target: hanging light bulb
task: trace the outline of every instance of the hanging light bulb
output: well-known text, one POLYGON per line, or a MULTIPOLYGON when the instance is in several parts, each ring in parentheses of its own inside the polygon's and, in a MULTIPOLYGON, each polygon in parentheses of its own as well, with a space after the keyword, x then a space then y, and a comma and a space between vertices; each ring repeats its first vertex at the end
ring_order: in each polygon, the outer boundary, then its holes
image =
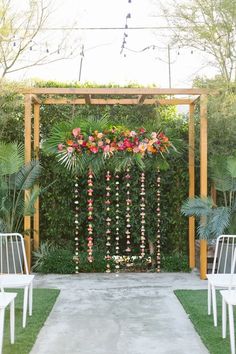
POLYGON ((110 192, 111 188, 110 187, 110 183, 111 175, 109 171, 107 171, 106 176, 106 196, 105 200, 106 210, 106 226, 107 224, 106 233, 106 262, 107 260, 106 268, 106 272, 109 273, 111 272, 110 266, 111 254, 110 256, 111 244, 111 227, 110 208, 110 203, 111 205, 110 198, 110 192))
POLYGON ((79 220, 78 222, 79 214, 79 202, 78 198, 79 196, 79 192, 78 187, 79 189, 78 179, 79 181, 78 176, 76 176, 74 190, 74 195, 75 213, 75 236, 74 241, 75 239, 75 253, 74 257, 75 263, 75 273, 78 274, 79 272, 79 220))
POLYGON ((115 177, 116 182, 115 183, 115 192, 116 206, 115 215, 116 221, 115 226, 116 224, 115 239, 115 257, 116 255, 115 262, 115 269, 116 273, 119 273, 119 269, 120 267, 119 262, 120 244, 120 219, 119 221, 120 213, 120 195, 119 190, 120 192, 119 182, 120 178, 119 174, 116 174, 115 177))
POLYGON ((160 270, 161 257, 160 250, 161 247, 160 242, 160 236, 161 238, 160 231, 161 216, 160 199, 160 194, 161 196, 160 185, 161 182, 160 171, 158 167, 157 178, 157 233, 156 244, 157 252, 156 250, 157 262, 157 271, 159 274, 160 270))

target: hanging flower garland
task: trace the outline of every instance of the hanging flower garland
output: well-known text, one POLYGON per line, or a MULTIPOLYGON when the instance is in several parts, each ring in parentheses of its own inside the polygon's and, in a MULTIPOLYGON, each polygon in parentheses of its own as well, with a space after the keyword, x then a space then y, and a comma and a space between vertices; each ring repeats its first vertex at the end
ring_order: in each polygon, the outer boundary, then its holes
POLYGON ((145 233, 145 205, 146 207, 145 200, 145 175, 142 171, 140 179, 141 185, 140 192, 141 200, 140 207, 141 213, 140 211, 141 221, 141 234, 140 241, 141 257, 143 258, 145 255, 145 244, 146 240, 145 233))
POLYGON ((88 198, 87 202, 88 204, 87 208, 88 212, 87 216, 88 224, 88 239, 87 237, 88 245, 87 243, 88 249, 88 256, 87 258, 90 263, 93 262, 93 175, 91 169, 88 174, 88 181, 87 179, 88 191, 87 189, 88 198))
POLYGON ((106 209, 106 226, 107 224, 106 233, 106 262, 107 260, 106 268, 106 272, 109 273, 110 273, 111 269, 110 268, 110 263, 111 257, 110 253, 111 245, 111 230, 110 225, 111 227, 110 208, 110 203, 111 205, 110 196, 110 192, 111 188, 110 187, 110 183, 111 175, 109 171, 107 171, 106 176, 106 197, 105 201, 106 209))
POLYGON ((79 230, 79 199, 78 201, 79 196, 79 192, 78 187, 79 187, 78 180, 78 176, 76 176, 75 181, 74 197, 75 209, 75 254, 74 258, 75 262, 75 273, 78 274, 79 270, 79 230))
POLYGON ((160 203, 160 198, 161 194, 160 187, 161 179, 160 175, 160 171, 158 168, 157 181, 157 241, 156 239, 157 247, 157 272, 160 272, 161 261, 160 254, 160 247, 161 249, 160 240, 161 237, 160 232, 161 214, 160 203))
POLYGON ((125 177, 126 181, 126 216, 125 214, 126 220, 126 232, 125 230, 126 236, 126 250, 125 250, 127 253, 129 255, 131 251, 131 245, 130 247, 131 241, 130 243, 131 235, 131 231, 130 216, 131 218, 130 211, 130 207, 132 203, 131 197, 130 194, 130 178, 131 180, 130 170, 131 169, 127 168, 125 177))
POLYGON ((116 254, 115 261, 115 269, 117 274, 119 271, 120 266, 119 263, 120 244, 120 219, 119 221, 120 215, 120 200, 119 189, 120 191, 119 185, 119 181, 120 177, 119 174, 116 174, 115 176, 116 182, 115 181, 116 188, 115 186, 116 194, 115 192, 116 200, 116 208, 115 212, 116 216, 115 215, 116 220, 116 224, 115 241, 115 256, 116 254))

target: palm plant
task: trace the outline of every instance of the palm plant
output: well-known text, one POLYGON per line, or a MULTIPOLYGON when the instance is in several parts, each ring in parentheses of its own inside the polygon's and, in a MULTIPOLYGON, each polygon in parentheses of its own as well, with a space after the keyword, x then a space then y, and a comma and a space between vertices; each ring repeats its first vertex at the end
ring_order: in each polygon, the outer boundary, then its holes
POLYGON ((38 161, 31 161, 25 165, 24 160, 24 150, 23 145, 12 143, 7 144, 3 142, 0 142, 0 232, 19 232, 22 226, 23 217, 26 215, 33 215, 34 211, 34 203, 39 194, 39 188, 34 185, 41 172, 41 167, 38 161), (25 190, 31 190, 31 193, 29 193, 25 196, 25 190))
POLYGON ((200 238, 210 239, 215 238, 224 233, 234 234, 236 230, 236 157, 227 157, 229 158, 223 157, 217 157, 212 160, 210 164, 210 175, 216 189, 219 193, 217 194, 218 204, 216 204, 211 197, 203 198, 197 197, 188 199, 182 206, 181 211, 185 216, 195 216, 199 222, 197 231, 200 238))

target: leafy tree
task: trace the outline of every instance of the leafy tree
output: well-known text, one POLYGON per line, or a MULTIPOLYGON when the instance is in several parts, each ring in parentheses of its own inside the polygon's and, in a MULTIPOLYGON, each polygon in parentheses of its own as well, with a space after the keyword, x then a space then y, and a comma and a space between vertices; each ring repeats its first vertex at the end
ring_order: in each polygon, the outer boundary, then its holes
POLYGON ((68 57, 66 43, 68 39, 69 32, 62 40, 58 47, 51 51, 45 46, 44 50, 40 49, 37 41, 43 28, 49 19, 51 11, 50 8, 50 3, 46 5, 45 0, 29 0, 22 2, 20 7, 17 7, 13 0, 0 0, 0 77, 4 77, 8 74, 37 65, 42 65, 54 62, 68 57), (37 49, 37 55, 33 55, 32 56, 32 60, 30 63, 26 58, 26 51, 31 50, 33 54, 37 49))
POLYGON ((164 7, 163 11, 170 26, 173 30, 173 43, 178 43, 183 46, 191 46, 201 51, 208 53, 213 60, 210 64, 216 66, 222 76, 227 82, 236 81, 236 0, 185 0, 184 2, 176 0, 172 0, 168 7, 164 7))

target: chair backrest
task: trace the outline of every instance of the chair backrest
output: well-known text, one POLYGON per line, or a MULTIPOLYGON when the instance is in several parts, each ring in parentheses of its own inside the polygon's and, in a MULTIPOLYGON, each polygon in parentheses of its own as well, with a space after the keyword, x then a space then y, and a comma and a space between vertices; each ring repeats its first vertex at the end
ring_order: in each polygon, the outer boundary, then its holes
POLYGON ((18 233, 0 233, 0 274, 22 274, 24 273, 28 274, 28 268, 26 256, 23 236, 18 233))
POLYGON ((212 270, 212 273, 231 273, 231 268, 233 263, 234 255, 234 251, 236 247, 236 235, 220 235, 217 239, 216 244, 214 258, 212 270))

